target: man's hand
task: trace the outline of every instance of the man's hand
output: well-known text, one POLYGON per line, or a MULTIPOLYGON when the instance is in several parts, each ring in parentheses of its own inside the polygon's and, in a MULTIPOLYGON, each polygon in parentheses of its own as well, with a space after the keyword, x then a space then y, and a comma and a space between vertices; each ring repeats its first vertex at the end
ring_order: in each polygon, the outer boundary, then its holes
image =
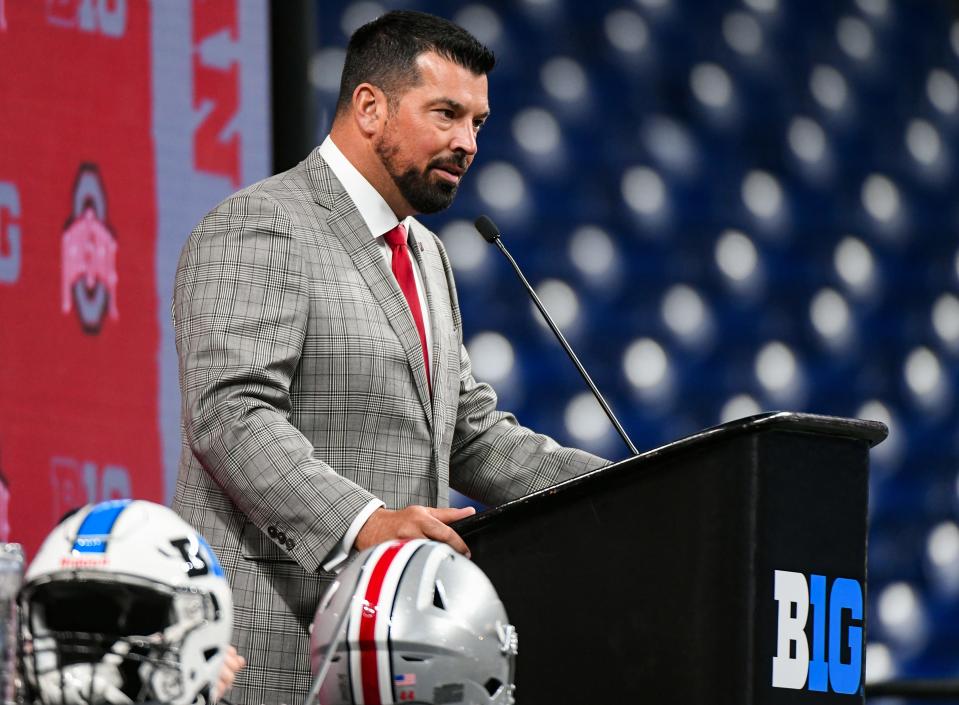
POLYGON ((445 543, 460 553, 470 557, 470 552, 462 539, 448 524, 475 514, 473 506, 460 509, 449 508, 445 509, 413 505, 397 511, 380 508, 371 515, 357 536, 354 545, 359 551, 391 539, 405 539, 426 538, 445 543))
POLYGON ((230 645, 227 650, 217 683, 215 688, 214 699, 219 699, 232 685, 236 674, 246 666, 246 662, 245 658, 239 655, 234 646, 230 645))

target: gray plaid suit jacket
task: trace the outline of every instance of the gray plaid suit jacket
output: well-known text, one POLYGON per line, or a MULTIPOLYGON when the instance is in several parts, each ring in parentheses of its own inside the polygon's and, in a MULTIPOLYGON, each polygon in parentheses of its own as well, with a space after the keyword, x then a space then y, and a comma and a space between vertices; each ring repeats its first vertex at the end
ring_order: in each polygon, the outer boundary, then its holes
POLYGON ((209 540, 234 587, 235 644, 250 662, 229 696, 237 704, 300 705, 309 687, 308 628, 320 597, 332 576, 319 568, 361 509, 375 496, 394 509, 410 505, 447 506, 449 486, 493 506, 606 464, 605 460, 558 444, 519 425, 512 415, 497 411, 494 390, 474 380, 462 340, 462 327, 451 267, 440 241, 431 232, 424 246, 410 248, 423 276, 432 324, 432 399, 429 394, 419 338, 405 298, 355 206, 316 149, 301 165, 236 193, 211 211, 192 232, 178 264, 173 309, 182 396, 183 444, 173 507, 209 540))

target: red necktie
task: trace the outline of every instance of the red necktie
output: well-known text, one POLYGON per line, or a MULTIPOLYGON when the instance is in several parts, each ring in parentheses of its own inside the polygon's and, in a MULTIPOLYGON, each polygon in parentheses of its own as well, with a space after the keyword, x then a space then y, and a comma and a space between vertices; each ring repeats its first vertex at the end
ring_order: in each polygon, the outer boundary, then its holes
POLYGON ((392 251, 392 271, 409 305, 420 339, 430 394, 432 394, 431 386, 429 358, 425 330, 422 313, 407 244, 407 233, 404 225, 400 223, 388 232, 384 236, 392 251))

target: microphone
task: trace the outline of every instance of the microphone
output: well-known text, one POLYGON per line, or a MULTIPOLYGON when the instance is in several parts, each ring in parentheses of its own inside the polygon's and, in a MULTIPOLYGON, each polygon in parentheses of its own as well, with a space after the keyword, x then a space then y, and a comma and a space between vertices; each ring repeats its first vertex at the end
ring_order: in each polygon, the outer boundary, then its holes
POLYGON ((552 331, 594 395, 605 413, 633 455, 638 455, 639 452, 630 439, 604 398, 601 394, 548 312, 536 293, 523 274, 521 270, 502 242, 499 229, 487 215, 481 215, 474 223, 477 230, 488 243, 495 244, 508 260, 533 301, 543 316, 552 331))

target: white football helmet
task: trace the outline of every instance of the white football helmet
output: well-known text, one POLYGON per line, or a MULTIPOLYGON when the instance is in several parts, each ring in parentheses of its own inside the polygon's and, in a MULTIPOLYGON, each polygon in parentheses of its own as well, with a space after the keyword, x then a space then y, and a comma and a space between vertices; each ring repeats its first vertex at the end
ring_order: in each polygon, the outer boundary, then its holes
POLYGON ((123 705, 146 700, 173 705, 209 703, 229 644, 232 627, 232 601, 230 588, 214 553, 202 537, 169 508, 146 501, 118 500, 87 506, 62 521, 46 539, 29 568, 19 598, 21 613, 21 665, 29 702, 57 705, 123 705))
POLYGON ((315 617, 311 641, 311 664, 319 705, 362 705, 366 703, 461 703, 465 705, 511 705, 514 701, 514 669, 518 637, 491 582, 479 567, 444 544, 423 540, 385 542, 360 553, 323 595, 315 617))

